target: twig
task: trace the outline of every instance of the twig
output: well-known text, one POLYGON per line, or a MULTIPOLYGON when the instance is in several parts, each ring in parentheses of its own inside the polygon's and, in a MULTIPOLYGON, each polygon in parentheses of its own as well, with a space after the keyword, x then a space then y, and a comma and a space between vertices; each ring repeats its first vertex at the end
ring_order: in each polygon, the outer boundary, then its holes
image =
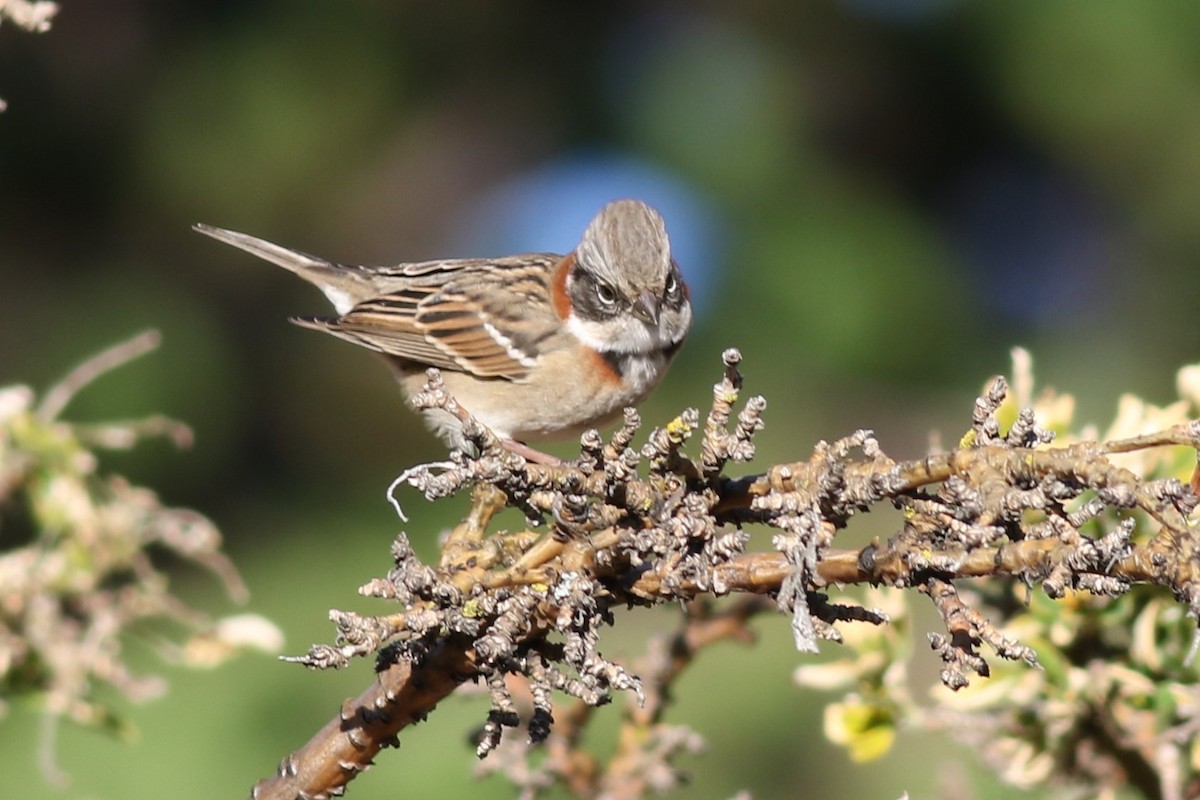
POLYGON ((35 412, 37 420, 44 423, 55 420, 79 391, 104 374, 157 348, 161 340, 159 331, 149 330, 103 351, 72 370, 48 391, 35 412))

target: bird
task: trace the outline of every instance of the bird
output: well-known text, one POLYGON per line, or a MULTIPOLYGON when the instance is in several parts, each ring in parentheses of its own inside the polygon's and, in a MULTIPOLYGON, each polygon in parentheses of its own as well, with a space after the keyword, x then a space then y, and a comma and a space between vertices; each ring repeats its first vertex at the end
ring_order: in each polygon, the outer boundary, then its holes
MULTIPOLYGON (((613 420, 628 406, 636 406, 659 384, 690 330, 693 315, 688 287, 672 254, 663 217, 641 200, 623 199, 608 203, 589 222, 577 246, 569 254, 529 253, 502 257, 437 260, 382 266, 341 264, 281 246, 250 235, 203 224, 194 224, 194 230, 289 270, 319 288, 333 305, 335 316, 290 318, 293 323, 330 334, 383 355, 395 372, 406 400, 421 390, 429 367, 440 369, 446 389, 473 417, 492 431, 508 449, 534 461, 554 464, 558 460, 530 447, 527 442, 569 438, 613 420)), ((425 409, 426 424, 451 448, 471 452, 459 419, 442 408, 425 409)))

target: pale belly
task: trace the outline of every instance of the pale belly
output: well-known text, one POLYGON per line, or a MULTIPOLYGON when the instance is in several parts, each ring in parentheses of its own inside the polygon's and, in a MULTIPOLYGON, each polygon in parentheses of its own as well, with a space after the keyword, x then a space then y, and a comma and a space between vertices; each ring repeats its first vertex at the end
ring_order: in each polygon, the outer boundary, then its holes
MULTIPOLYGON (((481 380, 463 373, 446 370, 442 374, 447 389, 463 407, 500 437, 524 442, 577 437, 587 429, 604 425, 620 415, 625 407, 636 405, 649 394, 665 374, 669 359, 663 354, 625 356, 613 369, 583 368, 576 353, 557 353, 543 358, 529 379, 520 382, 501 379, 481 380)), ((425 411, 427 421, 436 433, 453 446, 461 444, 461 424, 444 410, 425 411)), ((419 391, 425 380, 424 371, 403 370, 401 382, 407 396, 419 391)))

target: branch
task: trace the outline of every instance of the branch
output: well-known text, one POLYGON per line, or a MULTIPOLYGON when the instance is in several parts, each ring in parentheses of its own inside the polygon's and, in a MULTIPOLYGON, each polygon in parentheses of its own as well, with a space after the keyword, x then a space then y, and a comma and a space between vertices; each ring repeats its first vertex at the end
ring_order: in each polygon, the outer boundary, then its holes
POLYGON ((337 715, 323 726, 307 743, 281 762, 276 775, 258 783, 249 796, 263 800, 270 798, 314 798, 341 794, 341 788, 373 763, 374 756, 385 747, 399 745, 396 735, 407 726, 424 719, 435 705, 478 672, 471 655, 461 643, 448 641, 420 660, 404 660, 384 666, 373 684, 355 699, 346 701, 337 715))
MULTIPOLYGON (((728 464, 751 461, 766 402, 754 397, 734 416, 742 382, 737 351, 729 350, 703 428, 693 408, 651 432, 640 452, 631 447, 641 422, 632 410, 609 442, 592 431, 582 436, 580 457, 560 465, 533 464, 509 450, 448 395, 435 369, 414 404, 456 414, 477 457, 456 451, 449 460, 412 469, 398 479, 433 501, 475 486, 472 511, 448 538, 436 568, 419 563, 402 533, 393 547, 394 569, 361 591, 399 603, 403 610, 373 618, 335 611, 339 645, 320 645, 294 660, 314 668, 345 666, 351 657, 379 654, 381 682, 349 705, 302 749, 285 760, 280 776, 258 783, 255 798, 322 797, 340 790, 400 730, 468 678, 485 681, 493 702, 477 753, 486 757, 521 720, 508 676, 523 676, 534 702, 526 730, 531 744, 550 735, 554 689, 577 699, 567 719, 579 727, 614 690, 631 692, 648 707, 626 718, 643 728, 657 724, 672 670, 640 678, 599 654, 598 641, 614 606, 659 604, 736 593, 766 596, 790 616, 798 650, 815 651, 820 639, 842 640, 841 625, 853 620, 882 625, 888 616, 857 605, 831 605, 825 591, 835 585, 866 584, 918 588, 932 599, 947 629, 928 638, 945 664, 941 680, 956 691, 990 670, 977 645, 985 642, 999 658, 1037 666, 1035 651, 1004 635, 957 591, 956 581, 1008 575, 1058 598, 1073 588, 1117 596, 1138 582, 1166 586, 1194 613, 1200 609, 1197 536, 1187 520, 1199 501, 1192 489, 1175 479, 1145 480, 1108 458, 1157 446, 1200 446, 1200 426, 1190 422, 1153 435, 1055 446, 1030 409, 1021 409, 1005 431, 999 420, 1008 385, 998 377, 976 403, 970 429, 956 450, 905 462, 890 458, 867 429, 815 447, 810 458, 737 479, 723 475, 728 464), (886 503, 901 510, 901 525, 890 538, 853 551, 832 546, 853 515, 886 503), (487 534, 492 517, 503 505, 521 509, 533 528, 487 534), (773 552, 747 552, 747 523, 774 528, 773 552), (1132 511, 1144 515, 1155 528, 1134 542, 1132 511), (686 456, 685 445, 700 432, 699 460, 686 456), (1098 529, 1107 514, 1126 515, 1106 533, 1098 529)), ((603 773, 645 787, 646 750, 625 751, 603 773)), ((663 767, 683 740, 675 740, 656 757, 663 767)), ((524 796, 533 797, 545 784, 531 779, 524 796)), ((573 752, 570 728, 558 746, 573 752)), ((589 784, 579 774, 569 781, 576 790, 589 784)))

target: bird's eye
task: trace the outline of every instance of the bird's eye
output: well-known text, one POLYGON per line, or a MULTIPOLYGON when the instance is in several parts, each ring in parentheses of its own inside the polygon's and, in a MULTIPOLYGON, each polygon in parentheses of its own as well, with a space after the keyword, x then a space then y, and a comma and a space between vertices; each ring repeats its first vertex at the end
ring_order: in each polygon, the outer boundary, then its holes
POLYGON ((673 297, 678 294, 680 287, 679 282, 674 272, 670 272, 668 276, 665 287, 665 295, 669 297, 673 297))
POLYGON ((596 286, 596 296, 602 305, 610 307, 616 304, 617 300, 617 296, 616 291, 610 286, 599 282, 596 286))

